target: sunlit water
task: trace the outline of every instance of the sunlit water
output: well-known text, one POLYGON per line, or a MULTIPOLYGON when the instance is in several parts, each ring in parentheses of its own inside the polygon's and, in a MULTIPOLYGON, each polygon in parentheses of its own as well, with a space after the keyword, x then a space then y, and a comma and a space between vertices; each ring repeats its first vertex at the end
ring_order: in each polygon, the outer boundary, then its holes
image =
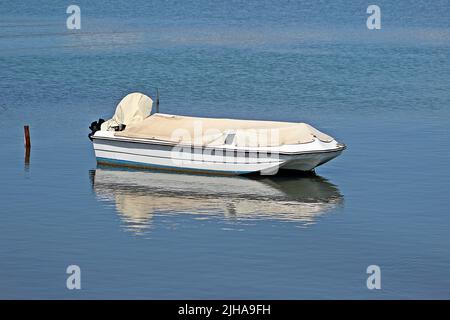
POLYGON ((449 198, 450 128, 450 2, 376 1, 382 10, 382 30, 366 30, 367 2, 277 1, 198 1, 134 2, 119 1, 105 5, 91 1, 78 1, 82 14, 82 30, 67 31, 65 1, 0 2, 0 143, 1 147, 0 240, 0 298, 450 298, 450 202, 449 198), (91 121, 111 115, 118 101, 128 92, 137 91, 153 94, 153 86, 161 87, 161 112, 190 115, 308 122, 349 145, 342 156, 318 169, 316 177, 231 178, 117 170, 105 167, 97 168, 87 132, 91 121), (82 271, 82 290, 66 290, 66 266, 78 264, 82 271), (382 268, 382 291, 366 289, 366 267, 375 264, 382 268), (23 124, 30 124, 32 140, 30 164, 24 165, 23 124))

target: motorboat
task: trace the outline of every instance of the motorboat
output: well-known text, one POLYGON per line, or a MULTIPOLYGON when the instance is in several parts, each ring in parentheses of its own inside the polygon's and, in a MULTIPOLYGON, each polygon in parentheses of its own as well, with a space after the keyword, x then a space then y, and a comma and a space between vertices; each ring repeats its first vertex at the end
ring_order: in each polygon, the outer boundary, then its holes
POLYGON ((92 141, 97 162, 104 165, 120 166, 232 175, 259 173, 263 175, 274 175, 281 169, 304 171, 310 171, 340 155, 346 146, 308 124, 300 122, 265 121, 192 117, 159 113, 159 99, 157 99, 156 112, 152 113, 153 100, 144 94, 136 92, 127 95, 120 102, 113 117, 106 122, 102 119, 92 122, 89 137, 92 141))

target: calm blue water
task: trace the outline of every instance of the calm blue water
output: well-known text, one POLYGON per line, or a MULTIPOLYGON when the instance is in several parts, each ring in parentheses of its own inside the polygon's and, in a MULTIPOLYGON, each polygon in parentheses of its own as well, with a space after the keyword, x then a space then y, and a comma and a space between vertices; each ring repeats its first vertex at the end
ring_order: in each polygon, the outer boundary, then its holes
POLYGON ((81 8, 82 30, 66 30, 66 1, 0 1, 0 143, 1 147, 0 238, 0 298, 280 298, 450 298, 450 202, 449 198, 450 128, 450 3, 446 1, 376 1, 382 12, 382 30, 370 31, 366 29, 367 1, 168 1, 118 1, 110 2, 76 1, 81 8), (203 116, 300 121, 308 122, 350 146, 342 156, 318 169, 318 177, 281 177, 270 179, 217 178, 149 172, 140 173, 96 167, 91 144, 87 137, 89 124, 100 116, 108 118, 121 98, 132 90, 153 94, 152 85, 161 87, 161 112, 203 116), (366 267, 373 264, 381 266, 383 289, 371 291, 366 288, 366 267), (82 290, 66 290, 66 266, 78 264, 82 271, 82 290), (31 126, 32 144, 30 165, 24 166, 23 124, 31 126))

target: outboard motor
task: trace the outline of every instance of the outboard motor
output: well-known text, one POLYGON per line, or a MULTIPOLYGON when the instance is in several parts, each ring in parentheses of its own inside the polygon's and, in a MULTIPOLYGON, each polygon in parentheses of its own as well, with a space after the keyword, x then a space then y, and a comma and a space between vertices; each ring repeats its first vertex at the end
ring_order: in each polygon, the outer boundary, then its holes
POLYGON ((88 134, 88 136, 91 141, 93 140, 92 137, 95 133, 97 131, 101 130, 101 124, 105 122, 105 120, 101 118, 97 121, 92 122, 89 128, 91 131, 92 132, 88 134))

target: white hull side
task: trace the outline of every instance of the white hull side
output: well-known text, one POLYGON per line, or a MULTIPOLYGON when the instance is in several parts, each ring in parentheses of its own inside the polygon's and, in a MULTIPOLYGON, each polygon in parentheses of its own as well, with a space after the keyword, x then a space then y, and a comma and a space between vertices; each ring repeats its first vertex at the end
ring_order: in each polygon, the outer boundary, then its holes
POLYGON ((232 174, 243 174, 268 170, 275 170, 284 162, 280 159, 263 158, 253 159, 249 159, 244 157, 224 156, 220 156, 186 153, 174 155, 171 147, 163 147, 155 145, 130 143, 119 141, 98 142, 94 140, 94 144, 95 154, 98 162, 103 164, 120 165, 135 167, 144 167, 160 169, 217 173, 232 174))
POLYGON ((290 155, 276 153, 272 154, 240 151, 231 151, 218 154, 201 152, 193 153, 191 150, 186 152, 177 153, 173 151, 173 146, 147 143, 141 143, 134 141, 125 141, 117 139, 96 139, 94 136, 94 148, 97 161, 102 164, 172 170, 229 174, 244 174, 258 172, 269 175, 274 174, 281 168, 286 169, 306 171, 312 170, 317 166, 330 160, 339 155, 343 150, 329 152, 323 151, 311 153, 294 154, 290 155))
POLYGON ((318 153, 305 154, 296 156, 292 156, 292 158, 284 162, 281 168, 283 169, 303 171, 308 171, 312 170, 316 167, 321 165, 333 159, 341 154, 342 150, 338 151, 318 153))

